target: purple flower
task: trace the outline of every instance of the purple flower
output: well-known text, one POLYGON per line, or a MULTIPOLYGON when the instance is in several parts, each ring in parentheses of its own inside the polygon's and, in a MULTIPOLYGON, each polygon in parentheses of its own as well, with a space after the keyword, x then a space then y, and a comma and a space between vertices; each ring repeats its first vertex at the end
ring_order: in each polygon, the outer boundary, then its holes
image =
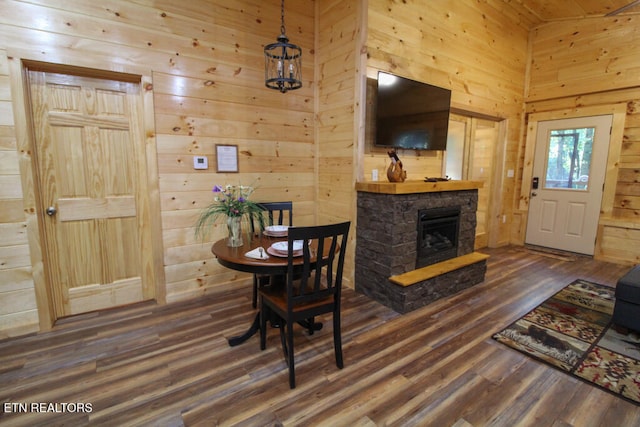
POLYGON ((215 185, 212 191, 216 193, 222 192, 223 190, 223 188, 221 186, 217 185, 215 185))

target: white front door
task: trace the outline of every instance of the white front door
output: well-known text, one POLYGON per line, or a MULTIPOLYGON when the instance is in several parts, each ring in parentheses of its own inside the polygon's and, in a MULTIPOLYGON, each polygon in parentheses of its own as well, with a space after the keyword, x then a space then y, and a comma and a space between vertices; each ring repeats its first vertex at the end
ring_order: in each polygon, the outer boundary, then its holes
POLYGON ((542 121, 538 123, 526 239, 526 243, 546 247, 579 253, 593 255, 603 189, 612 120, 612 115, 542 121))

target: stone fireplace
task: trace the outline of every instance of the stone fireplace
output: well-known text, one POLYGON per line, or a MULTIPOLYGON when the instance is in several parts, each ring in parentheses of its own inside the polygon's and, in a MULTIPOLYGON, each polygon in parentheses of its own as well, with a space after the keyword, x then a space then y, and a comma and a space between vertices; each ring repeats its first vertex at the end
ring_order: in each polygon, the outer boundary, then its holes
POLYGON ((482 183, 470 181, 455 181, 437 182, 407 181, 403 183, 372 182, 358 183, 355 276, 355 289, 401 313, 410 311, 483 281, 486 268, 485 258, 473 258, 474 251, 478 189, 482 183), (434 275, 434 267, 439 273, 434 275))

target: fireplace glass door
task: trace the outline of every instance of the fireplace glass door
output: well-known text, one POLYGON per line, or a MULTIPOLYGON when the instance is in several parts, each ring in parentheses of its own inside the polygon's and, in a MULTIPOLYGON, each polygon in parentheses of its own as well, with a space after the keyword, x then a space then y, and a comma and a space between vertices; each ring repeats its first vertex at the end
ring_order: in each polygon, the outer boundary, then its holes
POLYGON ((418 214, 418 222, 417 251, 416 268, 418 268, 439 262, 457 256, 460 212, 459 206, 452 208, 437 208, 420 210, 418 214))

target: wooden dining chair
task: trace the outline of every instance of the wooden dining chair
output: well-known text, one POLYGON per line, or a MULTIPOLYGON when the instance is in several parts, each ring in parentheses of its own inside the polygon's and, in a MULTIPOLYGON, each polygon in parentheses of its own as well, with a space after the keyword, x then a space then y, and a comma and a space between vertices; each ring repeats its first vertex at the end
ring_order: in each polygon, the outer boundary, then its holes
MULTIPOLYGON (((250 214, 250 223, 252 235, 262 231, 265 226, 274 225, 285 225, 292 226, 293 222, 293 210, 292 201, 284 201, 280 202, 270 202, 258 203, 262 207, 266 216, 266 222, 264 216, 254 216, 250 214)), ((269 280, 269 276, 263 275, 258 275, 254 274, 253 281, 253 285, 252 304, 253 308, 257 308, 257 295, 258 287, 266 285, 269 280)))
POLYGON ((289 227, 288 238, 288 270, 284 286, 272 286, 259 288, 260 302, 260 346, 263 351, 266 347, 266 325, 268 318, 273 315, 277 316, 284 356, 289 368, 289 388, 295 388, 294 336, 293 334, 294 324, 306 322, 306 326, 312 332, 311 326, 314 322, 314 316, 331 312, 333 319, 333 335, 336 366, 342 370, 343 364, 340 324, 340 306, 343 271, 350 221, 336 224, 306 227, 289 227), (306 242, 314 239, 317 243, 317 250, 313 245, 303 244, 302 254, 294 254, 293 242, 298 240, 306 242), (302 265, 293 265, 298 255, 302 257, 302 265))

